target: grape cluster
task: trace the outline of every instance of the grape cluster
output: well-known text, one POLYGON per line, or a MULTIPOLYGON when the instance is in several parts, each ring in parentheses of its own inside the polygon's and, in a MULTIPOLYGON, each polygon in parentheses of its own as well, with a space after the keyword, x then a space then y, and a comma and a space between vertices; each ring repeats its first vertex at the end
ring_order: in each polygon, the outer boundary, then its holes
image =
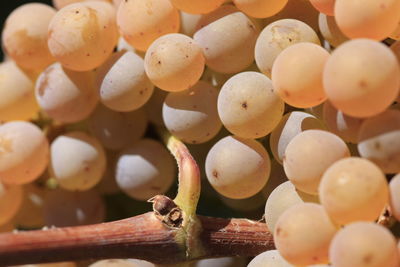
MULTIPOLYGON (((209 259, 177 266, 221 266, 278 267, 282 266, 383 267, 398 267, 400 263, 399 223, 400 219, 400 0, 112 0, 53 0, 53 6, 31 2, 17 8, 7 17, 2 33, 2 46, 5 56, 0 65, 0 232, 47 227, 74 226, 104 222, 110 209, 105 205, 104 198, 121 192, 138 203, 159 194, 166 194, 176 182, 177 170, 173 157, 154 133, 167 132, 186 143, 198 164, 203 178, 203 197, 217 198, 223 209, 236 210, 246 215, 265 205, 265 222, 273 235, 276 249, 262 253, 249 262, 243 258, 209 259)), ((157 266, 151 263, 137 260, 114 259, 92 262, 44 264, 35 266, 71 267, 76 266, 157 266)))

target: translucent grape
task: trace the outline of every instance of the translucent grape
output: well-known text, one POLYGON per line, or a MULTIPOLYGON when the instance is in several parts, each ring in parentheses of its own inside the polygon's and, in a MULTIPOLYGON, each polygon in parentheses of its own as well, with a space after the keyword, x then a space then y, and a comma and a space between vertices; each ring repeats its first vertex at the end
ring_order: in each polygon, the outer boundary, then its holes
POLYGON ((320 32, 325 40, 329 42, 332 46, 336 47, 349 40, 349 38, 345 36, 339 28, 336 22, 334 17, 326 15, 321 13, 319 16, 319 28, 320 32))
POLYGON ((121 33, 125 40, 136 49, 143 51, 146 51, 153 41, 166 34, 179 32, 180 23, 180 16, 178 11, 169 0, 130 0, 128 1, 122 1, 118 8, 117 19, 117 23, 121 33))
POLYGON ((395 40, 400 40, 400 18, 397 26, 397 28, 388 36, 391 38, 395 40))
POLYGON ((359 132, 359 136, 358 150, 361 157, 366 158, 378 165, 383 172, 388 173, 396 173, 400 172, 400 110, 387 110, 377 115, 369 118, 364 121, 359 132))
POLYGON ((229 4, 227 5, 223 5, 219 7, 213 11, 209 13, 202 15, 197 23, 195 31, 196 31, 206 26, 211 23, 220 19, 228 15, 240 11, 234 6, 229 4))
POLYGON ((43 207, 46 190, 34 184, 29 184, 24 186, 24 194, 22 203, 20 208, 13 220, 15 224, 20 227, 27 228, 39 228, 44 226, 43 207))
POLYGON ((320 44, 319 38, 313 29, 306 24, 298 20, 292 19, 281 19, 273 22, 263 29, 257 39, 255 47, 255 60, 260 71, 271 78, 272 66, 277 56, 286 48, 296 43, 303 42, 309 42, 317 44, 320 44))
POLYGON ((11 232, 15 229, 14 224, 13 225, 12 221, 10 221, 8 222, 0 225, 0 233, 4 233, 11 232))
POLYGON ((388 47, 376 41, 365 39, 358 39, 349 41, 338 47, 332 54, 325 65, 323 81, 326 94, 334 107, 340 110, 345 114, 355 117, 368 117, 379 113, 385 110, 396 98, 399 92, 400 84, 400 67, 395 55, 388 47))
POLYGON ((344 141, 352 143, 358 143, 358 136, 360 131, 361 125, 364 120, 359 118, 355 118, 344 114, 340 111, 335 108, 328 100, 323 105, 323 119, 329 130, 333 133, 341 137, 344 141))
POLYGON ((283 9, 286 4, 287 4, 288 0, 274 0, 270 1, 258 0, 233 0, 234 3, 236 7, 247 15, 252 17, 259 18, 264 18, 272 16, 276 14, 283 9))
POLYGON ((72 71, 62 67, 59 63, 55 63, 47 68, 39 77, 36 83, 35 93, 37 101, 42 110, 52 118, 59 122, 68 123, 76 122, 84 119, 88 117, 95 107, 98 101, 98 96, 94 84, 94 76, 93 72, 80 72, 72 71))
POLYGON ((46 225, 60 227, 84 225, 99 223, 103 221, 105 217, 105 207, 102 200, 98 194, 91 190, 83 192, 75 191, 73 192, 60 189, 56 189, 49 192, 46 196, 44 204, 44 214, 46 225))
POLYGON ((290 264, 280 255, 278 250, 270 250, 262 253, 253 258, 247 266, 248 267, 291 267, 294 266, 290 264))
POLYGON ((48 46, 52 55, 64 66, 72 70, 79 71, 86 71, 91 70, 101 65, 111 54, 118 40, 118 31, 115 19, 115 11, 112 4, 104 2, 91 1, 87 2, 77 3, 69 5, 57 12, 50 23, 48 31, 48 46))
POLYGON ((224 126, 232 133, 243 138, 257 138, 265 136, 271 132, 277 125, 282 117, 284 110, 284 102, 274 93, 271 80, 263 74, 256 72, 242 72, 231 77, 222 87, 218 96, 218 113, 224 126))
POLYGON ((318 11, 322 13, 330 16, 334 16, 334 9, 335 1, 337 0, 310 0, 310 2, 318 11))
POLYGON ((338 231, 332 241, 329 252, 330 259, 333 266, 338 267, 394 267, 398 266, 399 262, 396 244, 396 240, 389 230, 382 226, 371 222, 357 222, 349 225, 338 231))
POLYGON ((270 172, 270 160, 267 152, 263 146, 255 140, 249 139, 245 139, 233 136, 228 136, 221 139, 212 147, 207 156, 205 165, 206 173, 209 182, 217 192, 226 197, 234 199, 242 199, 250 197, 259 192, 265 185, 268 180, 270 172))
POLYGON ((343 158, 350 156, 350 152, 344 141, 337 136, 329 132, 321 130, 306 130, 295 136, 288 144, 284 153, 283 164, 285 172, 290 181, 300 190, 310 194, 317 194, 320 181, 326 169, 335 162, 343 158))
POLYGON ((361 220, 368 221, 375 221, 383 210, 389 199, 387 182, 383 173, 374 163, 362 158, 353 157, 340 160, 330 166, 323 175, 319 188, 319 194, 321 202, 327 212, 333 220, 342 225, 361 220))
POLYGON ((117 50, 118 52, 123 51, 128 51, 136 53, 136 54, 142 56, 140 55, 144 52, 141 52, 132 47, 121 35, 119 39, 118 38, 117 50))
POLYGON ((175 176, 175 162, 171 155, 162 144, 151 139, 143 139, 122 151, 117 162, 116 169, 116 180, 121 190, 133 198, 140 200, 147 200, 155 195, 165 193, 173 183, 175 176))
POLYGON ((52 0, 52 2, 53 6, 57 9, 60 9, 68 5, 75 3, 89 1, 98 1, 107 2, 111 2, 111 0, 52 0))
POLYGON ((23 198, 23 190, 21 186, 15 185, 10 185, 4 184, 0 182, 0 225, 3 225, 10 221, 16 214, 21 206, 23 198))
POLYGON ((269 197, 272 191, 278 186, 282 183, 286 182, 287 180, 286 174, 284 172, 283 166, 279 163, 273 158, 272 160, 271 158, 271 171, 270 176, 266 185, 262 190, 262 194, 266 197, 269 197))
POLYGON ((398 174, 392 178, 389 184, 390 196, 390 205, 392 214, 393 214, 398 221, 400 221, 400 174, 398 174))
POLYGON ((322 123, 316 118, 312 115, 304 112, 298 111, 294 111, 289 113, 285 114, 278 124, 271 133, 269 141, 270 148, 273 155, 276 160, 281 164, 283 159, 286 148, 290 141, 297 135, 302 132, 306 130, 313 129, 323 129, 324 127, 322 123))
POLYGON ((276 223, 283 212, 289 208, 297 204, 307 202, 311 202, 318 203, 319 201, 317 196, 307 194, 300 191, 296 190, 295 186, 289 181, 286 181, 276 187, 271 193, 268 198, 266 202, 265 209, 265 220, 269 230, 273 233, 276 227, 276 223))
POLYGON ((17 66, 12 60, 6 62, 0 63, 0 121, 27 120, 33 117, 38 112, 39 108, 34 95, 34 84, 31 75, 17 66))
POLYGON ((189 37, 182 34, 167 34, 154 41, 146 52, 145 59, 145 69, 146 73, 154 85, 164 90, 173 92, 185 90, 194 85, 200 78, 203 72, 205 60, 200 47, 189 37))
POLYGON ((279 54, 273 64, 271 77, 275 92, 289 105, 302 108, 310 107, 318 105, 325 101, 326 97, 323 86, 322 77, 324 66, 329 57, 329 53, 325 49, 318 45, 311 43, 298 43, 288 47, 279 54))
POLYGON ((89 128, 92 134, 96 136, 99 140, 106 148, 114 150, 119 150, 138 141, 144 134, 146 130, 148 122, 144 111, 140 109, 132 112, 115 112, 99 104, 89 119, 89 128))
POLYGON ((21 6, 14 10, 7 18, 2 34, 2 38, 3 46, 6 52, 16 63, 25 68, 32 69, 43 69, 48 65, 55 61, 55 60, 51 54, 47 45, 47 31, 50 21, 56 13, 56 10, 49 6, 41 3, 30 3, 21 6))
POLYGON ((37 126, 29 122, 19 121, 12 121, 0 125, 0 180, 5 183, 10 184, 23 184, 31 182, 39 177, 47 167, 49 159, 49 145, 45 135, 43 133, 37 126))
POLYGON ((235 12, 219 19, 198 30, 194 35, 194 39, 198 45, 202 48, 206 61, 207 66, 213 70, 223 73, 235 73, 243 70, 253 62, 254 58, 254 48, 259 31, 255 25, 247 16, 240 12, 235 12))
POLYGON ((111 56, 105 64, 104 64, 98 69, 96 78, 98 87, 100 88, 100 101, 109 108, 116 111, 127 112, 140 108, 148 101, 152 94, 154 87, 146 75, 144 68, 144 60, 133 52, 127 51, 122 51, 111 56))
POLYGON ((113 151, 106 151, 107 165, 107 167, 102 178, 95 188, 96 191, 103 195, 110 195, 115 194, 120 192, 120 190, 115 178, 115 167, 118 155, 117 152, 113 151))
POLYGON ((296 265, 308 265, 328 262, 329 245, 336 232, 335 226, 321 205, 313 203, 300 203, 288 208, 278 219, 274 232, 274 239, 275 245, 280 254, 290 263, 296 265))
POLYGON ((106 168, 106 160, 105 153, 100 143, 94 138, 82 132, 72 132, 59 136, 51 143, 51 158, 50 171, 53 177, 57 179, 57 181, 62 188, 69 190, 76 190, 85 191, 95 186, 100 180, 106 168))
POLYGON ((220 6, 226 0, 189 0, 191 1, 183 0, 171 0, 172 4, 178 9, 188 13, 197 14, 203 14, 208 13, 214 10, 220 6))
POLYGON ((335 19, 339 27, 345 35, 352 39, 357 38, 366 38, 378 40, 382 40, 391 34, 395 29, 400 19, 400 1, 396 0, 366 0, 362 1, 352 0, 336 0, 334 12, 335 14, 335 19))
POLYGON ((218 133, 222 126, 221 122, 218 116, 217 105, 218 93, 218 89, 208 83, 203 81, 200 81, 192 87, 186 90, 179 92, 173 92, 169 93, 164 102, 163 107, 163 118, 166 128, 175 136, 187 143, 197 144, 206 142, 212 138, 218 133))
POLYGON ((144 109, 148 118, 150 122, 156 125, 163 126, 164 126, 164 124, 162 116, 162 109, 164 101, 168 93, 168 92, 165 91, 157 88, 155 88, 153 94, 149 100, 144 107, 144 109))

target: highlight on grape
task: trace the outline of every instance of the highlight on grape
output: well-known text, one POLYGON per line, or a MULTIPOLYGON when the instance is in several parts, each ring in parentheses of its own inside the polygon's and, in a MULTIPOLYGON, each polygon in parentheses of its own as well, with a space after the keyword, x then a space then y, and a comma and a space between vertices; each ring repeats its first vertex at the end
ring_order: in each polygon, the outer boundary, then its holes
MULTIPOLYGON (((43 228, 82 226, 117 220, 144 213, 152 208, 146 201, 158 195, 176 196, 176 204, 183 205, 180 189, 184 163, 167 144, 168 135, 182 141, 199 167, 202 188, 197 208, 198 214, 214 217, 260 219, 272 235, 275 248, 251 257, 221 257, 165 265, 137 259, 71 260, 67 262, 25 265, 37 267, 174 267, 297 267, 400 267, 400 0, 68 0, 43 1, 20 4, 5 17, 1 36, 2 60, 0 64, 0 233, 35 230, 43 228)), ((197 209, 181 206, 184 212, 197 209)))

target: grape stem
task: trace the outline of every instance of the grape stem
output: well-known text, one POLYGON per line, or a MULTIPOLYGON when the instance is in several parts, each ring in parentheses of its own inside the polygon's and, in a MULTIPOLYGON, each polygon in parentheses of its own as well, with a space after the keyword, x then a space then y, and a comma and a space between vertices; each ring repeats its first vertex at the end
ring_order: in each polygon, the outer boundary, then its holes
POLYGON ((177 139, 164 131, 160 132, 168 148, 177 160, 179 172, 178 178, 179 186, 176 198, 172 200, 165 196, 159 195, 148 200, 153 203, 153 211, 127 219, 106 223, 86 226, 55 228, 33 231, 0 234, 0 263, 6 265, 14 265, 47 262, 72 261, 90 259, 125 258, 133 258, 145 260, 156 263, 175 263, 205 258, 236 256, 254 256, 264 251, 274 248, 273 238, 265 223, 258 222, 245 219, 226 219, 196 216, 196 208, 200 193, 200 176, 198 166, 185 145, 177 139))

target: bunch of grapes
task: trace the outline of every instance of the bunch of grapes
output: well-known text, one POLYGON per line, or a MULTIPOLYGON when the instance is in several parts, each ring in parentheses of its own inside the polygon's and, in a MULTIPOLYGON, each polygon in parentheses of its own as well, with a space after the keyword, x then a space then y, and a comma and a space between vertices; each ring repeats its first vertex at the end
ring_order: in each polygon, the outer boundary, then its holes
MULTIPOLYGON (((53 6, 39 3, 28 3, 17 8, 6 18, 1 37, 4 59, 0 66, 0 232, 92 224, 127 216, 117 204, 132 199, 127 205, 139 205, 139 213, 148 207, 144 202, 157 194, 175 194, 177 170, 174 159, 157 135, 166 131, 187 144, 201 171, 203 188, 198 211, 206 215, 261 217, 265 207, 265 221, 274 238, 276 249, 262 253, 249 262, 244 258, 209 259, 175 266, 221 266, 278 267, 282 266, 383 267, 400 266, 400 96, 400 0, 98 0, 53 0, 53 6)), ((162 266, 138 260, 113 259, 95 262, 70 262, 29 266, 71 267, 76 266, 162 266)))

